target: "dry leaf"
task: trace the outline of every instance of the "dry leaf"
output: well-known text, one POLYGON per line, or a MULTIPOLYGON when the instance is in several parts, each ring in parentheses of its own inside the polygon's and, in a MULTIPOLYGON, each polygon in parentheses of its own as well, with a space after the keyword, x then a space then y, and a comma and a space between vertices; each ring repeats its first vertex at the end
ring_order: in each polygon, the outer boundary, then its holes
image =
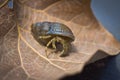
POLYGON ((118 53, 120 50, 120 44, 116 41, 112 35, 103 28, 95 18, 90 8, 90 0, 16 0, 15 3, 15 8, 16 16, 10 14, 6 7, 0 10, 0 63, 0 79, 3 80, 56 80, 63 76, 67 75, 68 74, 74 74, 81 71, 84 66, 91 58, 96 52, 100 50, 105 52, 110 55, 114 55, 118 53), (66 25, 71 29, 75 36, 75 40, 72 44, 72 49, 69 56, 65 57, 58 57, 57 54, 51 54, 49 58, 46 58, 45 51, 45 46, 40 45, 33 37, 31 33, 31 24, 37 22, 41 22, 43 21, 58 22, 62 23, 66 25), (11 18, 14 16, 16 19, 11 18), (17 26, 16 24, 17 21, 17 26))

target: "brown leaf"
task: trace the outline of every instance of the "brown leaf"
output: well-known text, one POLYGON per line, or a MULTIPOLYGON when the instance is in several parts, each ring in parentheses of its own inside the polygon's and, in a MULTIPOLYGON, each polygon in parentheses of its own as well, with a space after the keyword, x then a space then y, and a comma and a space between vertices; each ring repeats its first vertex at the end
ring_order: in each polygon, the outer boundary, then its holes
POLYGON ((16 0, 15 3, 15 10, 16 16, 10 14, 9 10, 6 9, 8 8, 4 8, 0 10, 0 63, 0 79, 3 80, 51 80, 55 80, 59 78, 68 74, 73 74, 81 71, 84 66, 91 58, 96 52, 100 50, 105 52, 110 55, 114 55, 118 53, 120 50, 120 45, 109 32, 105 30, 101 24, 96 20, 90 8, 90 0, 16 0), (58 54, 52 53, 54 54, 50 54, 49 58, 46 58, 45 51, 45 46, 40 45, 34 38, 31 33, 31 24, 36 22, 40 22, 42 21, 59 22, 64 24, 66 25, 71 29, 75 36, 75 40, 72 44, 72 49, 69 56, 65 57, 58 57, 58 54), (17 18, 13 20, 13 16, 17 18), (16 22, 17 20, 17 24, 16 26, 16 22))

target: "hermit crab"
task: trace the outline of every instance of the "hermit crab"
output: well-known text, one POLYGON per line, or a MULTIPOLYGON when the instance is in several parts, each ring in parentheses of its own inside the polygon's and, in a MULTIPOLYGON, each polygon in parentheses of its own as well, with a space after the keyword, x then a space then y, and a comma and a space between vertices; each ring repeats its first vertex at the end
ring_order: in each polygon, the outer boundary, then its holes
POLYGON ((61 23, 55 22, 49 22, 45 21, 47 22, 41 22, 33 23, 31 27, 31 30, 32 34, 36 40, 40 43, 41 43, 46 46, 45 52, 46 50, 46 56, 48 57, 50 53, 47 52, 48 47, 50 47, 50 45, 53 49, 58 50, 57 47, 58 49, 57 45, 61 44, 62 45, 62 49, 59 55, 60 57, 64 57, 64 56, 68 55, 69 49, 70 51, 71 42, 75 40, 75 38, 71 30, 65 25, 61 23))

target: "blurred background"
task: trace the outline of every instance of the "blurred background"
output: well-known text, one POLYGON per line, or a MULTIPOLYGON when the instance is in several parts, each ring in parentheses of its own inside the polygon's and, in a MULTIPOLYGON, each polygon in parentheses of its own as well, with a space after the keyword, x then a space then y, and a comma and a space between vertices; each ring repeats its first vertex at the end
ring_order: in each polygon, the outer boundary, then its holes
POLYGON ((91 7, 93 11, 93 12, 96 17, 103 25, 106 29, 114 35, 116 39, 120 41, 120 0, 92 0, 91 7))
MULTIPOLYGON (((120 0, 92 0, 91 4, 91 8, 92 8, 94 14, 100 23, 102 23, 103 26, 119 41, 120 41, 120 0)), ((101 73, 102 68, 104 68, 104 64, 105 64, 109 61, 110 57, 108 58, 106 58, 94 63, 90 64, 91 65, 86 66, 82 73, 78 73, 78 74, 72 76, 68 76, 61 79, 62 80, 98 80, 99 76, 101 73)), ((13 5, 12 0, 11 0, 8 5, 11 8, 13 8, 13 5)), ((115 63, 110 63, 110 65, 114 64, 115 63)), ((117 61, 119 60, 114 61, 117 63, 118 63, 117 61)), ((107 69, 109 69, 108 67, 107 69)))
MULTIPOLYGON (((108 31, 112 33, 116 39, 120 41, 120 30, 119 32, 120 28, 120 0, 92 0, 91 5, 91 9, 92 7, 93 12, 96 17, 108 31)), ((12 1, 14 0, 10 0, 8 6, 11 8, 13 8, 13 4, 12 1)))

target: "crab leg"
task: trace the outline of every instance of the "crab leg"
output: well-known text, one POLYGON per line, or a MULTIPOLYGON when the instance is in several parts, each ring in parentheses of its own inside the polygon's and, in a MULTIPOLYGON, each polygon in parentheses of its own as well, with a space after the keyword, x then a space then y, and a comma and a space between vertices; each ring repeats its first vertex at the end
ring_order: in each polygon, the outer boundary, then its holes
POLYGON ((52 36, 50 35, 46 36, 39 36, 39 38, 43 39, 50 38, 52 36))
POLYGON ((60 54, 59 56, 66 56, 68 52, 70 44, 60 37, 56 37, 56 41, 61 43, 63 47, 63 49, 60 54))
POLYGON ((57 48, 56 47, 54 43, 55 43, 55 38, 52 39, 47 43, 45 51, 46 53, 47 58, 48 57, 50 53, 47 52, 47 49, 50 45, 52 43, 53 48, 57 48))
POLYGON ((56 48, 55 41, 56 43, 55 37, 52 43, 52 46, 55 50, 56 48))
POLYGON ((59 56, 66 56, 68 52, 70 44, 68 43, 70 42, 67 42, 63 39, 60 37, 55 37, 49 41, 46 46, 45 53, 46 51, 46 56, 48 57, 50 53, 47 52, 47 50, 51 43, 52 45, 52 46, 55 50, 56 48, 55 42, 60 42, 62 44, 63 48, 63 49, 60 54, 59 56))

